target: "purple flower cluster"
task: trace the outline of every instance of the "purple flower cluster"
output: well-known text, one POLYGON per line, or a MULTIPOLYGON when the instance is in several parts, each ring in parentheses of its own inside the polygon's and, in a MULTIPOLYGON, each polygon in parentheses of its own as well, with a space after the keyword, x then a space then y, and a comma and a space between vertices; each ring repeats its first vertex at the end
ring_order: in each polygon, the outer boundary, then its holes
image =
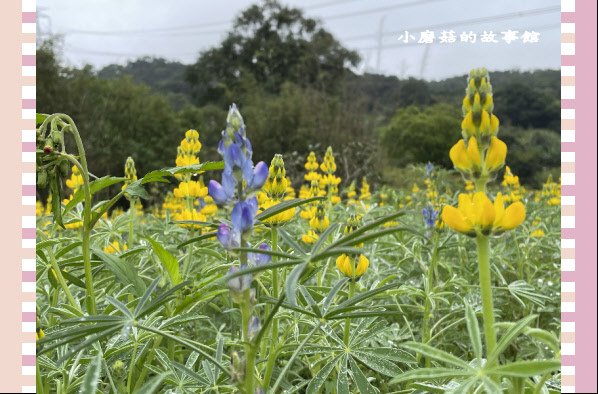
POLYGON ((252 159, 252 145, 246 135, 244 121, 235 104, 231 104, 227 118, 227 126, 222 132, 222 137, 218 147, 218 152, 222 155, 224 162, 224 170, 222 176, 222 184, 212 179, 208 185, 208 192, 215 202, 220 205, 235 202, 231 216, 232 227, 222 223, 217 232, 217 236, 222 245, 228 250, 240 246, 242 235, 249 232, 253 228, 254 218, 257 212, 258 206, 255 196, 248 196, 253 192, 260 189, 266 181, 269 172, 268 167, 264 162, 259 162, 254 166, 252 159))
POLYGON ((423 208, 422 213, 426 227, 429 229, 434 228, 435 225, 439 215, 439 211, 432 208, 432 207, 428 206, 428 207, 423 208))

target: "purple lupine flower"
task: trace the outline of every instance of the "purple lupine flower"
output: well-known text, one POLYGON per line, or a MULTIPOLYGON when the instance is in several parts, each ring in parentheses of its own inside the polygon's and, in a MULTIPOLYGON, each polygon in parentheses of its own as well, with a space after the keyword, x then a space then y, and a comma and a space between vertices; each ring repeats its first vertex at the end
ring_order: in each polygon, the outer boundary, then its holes
MULTIPOLYGON (((241 293, 249 289, 251 285, 253 279, 251 274, 243 274, 245 275, 240 275, 232 278, 228 280, 228 286, 231 291, 235 293, 241 293)), ((241 269, 241 270, 247 268, 246 264, 239 267, 231 267, 229 271, 229 276, 237 272, 241 269)))
POLYGON ((216 235, 217 235, 217 238, 224 248, 228 250, 239 247, 240 245, 240 234, 237 230, 231 229, 227 224, 221 224, 218 228, 216 235))
POLYGON ((231 219, 233 226, 233 230, 237 231, 242 234, 248 231, 253 227, 255 215, 258 209, 256 197, 252 197, 244 201, 237 202, 233 208, 231 215, 231 219))
POLYGON ((439 212, 439 211, 432 208, 432 207, 428 206, 428 207, 423 208, 422 213, 426 227, 429 228, 433 228, 435 225, 438 218, 439 212))
MULTIPOLYGON (((252 252, 248 254, 248 258, 251 263, 256 266, 259 266, 267 264, 272 260, 272 255, 257 252, 255 253, 252 252)), ((270 247, 266 242, 259 244, 258 249, 266 251, 271 251, 270 247)))
POLYGON ((256 190, 261 188, 267 179, 269 174, 269 167, 262 160, 254 167, 250 160, 248 160, 243 168, 243 177, 247 184, 248 188, 256 190))
POLYGON ((430 177, 431 174, 434 169, 434 165, 430 162, 428 162, 425 167, 425 171, 426 177, 430 177))
POLYGON ((248 328, 248 334, 249 340, 253 340, 257 335, 259 332, 261 328, 261 324, 259 319, 257 316, 253 315, 254 316, 251 316, 248 328))

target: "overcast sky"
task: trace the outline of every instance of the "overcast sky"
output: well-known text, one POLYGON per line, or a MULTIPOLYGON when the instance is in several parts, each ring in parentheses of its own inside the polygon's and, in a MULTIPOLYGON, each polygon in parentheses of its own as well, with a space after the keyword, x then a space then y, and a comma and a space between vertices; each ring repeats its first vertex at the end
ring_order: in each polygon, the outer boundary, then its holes
MULTIPOLYGON (((304 9, 308 16, 317 18, 346 46, 359 52, 363 60, 357 71, 379 72, 400 77, 413 76, 430 80, 465 74, 471 68, 485 66, 491 71, 516 69, 521 70, 556 68, 560 67, 560 0, 502 0, 498 1, 462 0, 287 0, 282 3, 304 9), (427 45, 417 43, 423 30, 435 31, 435 44, 427 45), (454 30, 457 43, 441 44, 439 40, 442 30, 454 30), (540 32, 538 43, 523 43, 521 37, 525 30, 540 32), (460 43, 460 36, 463 31, 477 33, 476 43, 460 43), (517 30, 519 39, 507 44, 502 38, 502 31, 517 30), (479 40, 484 31, 494 31, 498 43, 483 43, 479 40)), ((63 60, 72 67, 91 63, 96 69, 111 63, 125 64, 129 60, 144 56, 162 57, 188 64, 193 63, 201 51, 219 44, 230 27, 232 19, 255 0, 203 0, 199 1, 165 0, 38 0, 38 28, 42 36, 49 33, 63 35, 63 60)))

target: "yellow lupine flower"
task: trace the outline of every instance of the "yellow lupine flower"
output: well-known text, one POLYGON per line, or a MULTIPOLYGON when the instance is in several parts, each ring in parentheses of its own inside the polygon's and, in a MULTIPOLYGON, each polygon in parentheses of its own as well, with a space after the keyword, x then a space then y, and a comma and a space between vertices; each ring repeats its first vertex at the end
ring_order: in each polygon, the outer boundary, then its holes
POLYGON ((462 138, 450 149, 449 154, 451 160, 457 169, 466 172, 480 171, 481 158, 476 138, 470 138, 466 147, 465 142, 462 138))
POLYGON ((311 218, 309 223, 311 228, 315 230, 315 231, 322 232, 326 230, 329 226, 330 222, 327 216, 325 216, 321 218, 316 214, 311 218))
POLYGON ((369 261, 367 257, 362 254, 358 257, 357 265, 356 263, 355 265, 354 258, 346 254, 341 254, 336 260, 336 265, 340 272, 349 278, 354 280, 364 275, 367 270, 369 266, 369 261))
POLYGON ((187 182, 180 182, 177 188, 173 189, 174 196, 178 198, 188 198, 186 197, 199 198, 206 197, 208 193, 207 187, 203 185, 203 182, 197 181, 189 181, 187 182))
POLYGON ((309 230, 307 234, 303 234, 301 238, 304 243, 311 244, 315 243, 318 240, 319 236, 313 230, 309 230))
MULTIPOLYGON (((263 223, 270 226, 283 224, 288 222, 288 221, 292 220, 295 215, 296 211, 295 206, 279 213, 266 219, 262 220, 263 223)), ((280 200, 268 199, 267 201, 260 205, 260 210, 263 211, 267 209, 277 205, 281 202, 280 200)))
POLYGON ((312 172, 317 171, 319 167, 315 153, 311 151, 308 156, 306 162, 304 166, 307 171, 312 172))
POLYGON ((530 235, 531 237, 538 238, 544 237, 545 235, 544 231, 541 229, 535 229, 530 235))
POLYGON ((104 247, 103 250, 106 253, 110 254, 121 253, 128 250, 128 248, 126 244, 121 245, 118 241, 115 240, 110 244, 104 247))
POLYGON ((520 202, 515 202, 505 209, 502 193, 497 194, 494 205, 484 192, 478 192, 472 195, 464 193, 459 194, 458 207, 445 206, 442 212, 442 219, 445 224, 453 229, 466 235, 473 236, 478 232, 485 235, 494 234, 499 234, 505 231, 513 229, 522 223, 525 218, 525 206, 520 202))
MULTIPOLYGON (((184 210, 180 212, 175 214, 174 217, 175 221, 192 221, 203 222, 207 221, 206 216, 195 210, 184 209, 184 210)), ((201 228, 202 225, 199 223, 178 223, 180 227, 187 228, 201 228)))
POLYGON ((411 190, 413 194, 415 194, 419 192, 420 190, 416 183, 414 183, 411 190))

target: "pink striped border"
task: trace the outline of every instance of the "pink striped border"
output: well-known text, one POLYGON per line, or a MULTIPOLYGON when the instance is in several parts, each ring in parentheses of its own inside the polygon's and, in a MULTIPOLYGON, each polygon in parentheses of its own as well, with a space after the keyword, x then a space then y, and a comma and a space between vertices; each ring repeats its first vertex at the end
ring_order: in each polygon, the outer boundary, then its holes
POLYGON ((562 186, 561 209, 561 379, 561 392, 574 393, 576 389, 575 362, 575 246, 575 198, 574 194, 575 174, 575 65, 573 65, 575 50, 575 25, 574 20, 575 0, 561 0, 561 182, 562 186))
MULTIPOLYGON (((576 110, 579 105, 576 101, 576 33, 576 0, 561 0, 561 146, 562 178, 561 255, 561 330, 562 392, 576 392, 576 388, 583 391, 596 390, 596 376, 588 371, 595 370, 595 353, 590 354, 594 360, 583 375, 576 376, 576 365, 585 349, 579 349, 576 356, 576 330, 578 317, 576 309, 576 289, 577 275, 581 269, 576 270, 576 218, 576 152, 578 148, 576 138, 576 110)), ((19 297, 22 312, 21 359, 21 392, 35 392, 35 196, 35 60, 35 31, 36 13, 35 0, 22 0, 22 32, 20 39, 22 46, 21 60, 22 112, 22 161, 21 165, 22 175, 22 267, 22 291, 19 297)), ((595 15, 596 4, 592 2, 578 2, 579 7, 589 6, 594 8, 578 15, 595 15)), ((594 326, 589 327, 595 346, 595 315, 593 315, 594 326)), ((594 243, 594 258, 586 260, 587 263, 596 264, 594 243)), ((588 131, 595 132, 595 124, 588 131)), ((589 355, 584 354, 584 363, 589 355)), ((595 38, 595 24, 593 32, 595 38)))
POLYGON ((21 342, 21 392, 33 394, 36 390, 35 382, 36 366, 36 345, 35 341, 36 319, 36 306, 35 302, 36 282, 35 244, 36 240, 36 228, 35 205, 36 194, 35 155, 35 135, 36 91, 35 87, 36 27, 36 7, 35 0, 22 0, 21 27, 21 105, 21 147, 22 151, 21 166, 22 173, 21 178, 22 222, 21 239, 21 292, 20 296, 21 304, 21 329, 22 333, 21 342))
POLYGON ((596 1, 561 0, 561 101, 562 195, 561 232, 562 236, 561 313, 561 388, 562 392, 597 392, 596 371, 596 260, 596 140, 596 46, 596 1), (575 81, 584 81, 577 85, 575 81))

